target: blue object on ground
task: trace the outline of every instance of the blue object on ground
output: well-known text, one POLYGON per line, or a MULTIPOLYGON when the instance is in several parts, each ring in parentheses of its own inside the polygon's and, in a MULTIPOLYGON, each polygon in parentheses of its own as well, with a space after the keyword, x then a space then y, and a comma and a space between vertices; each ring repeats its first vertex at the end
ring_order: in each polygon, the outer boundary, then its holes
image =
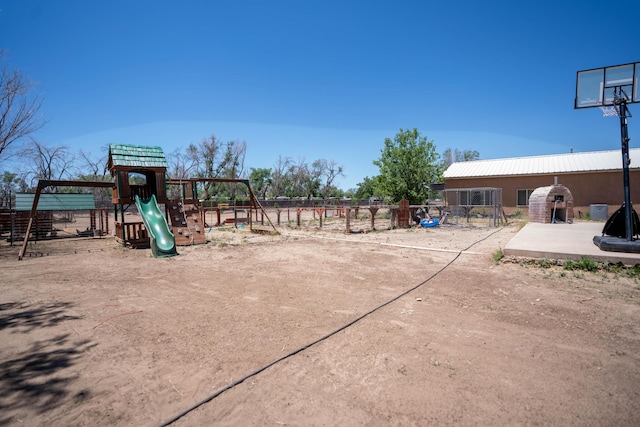
POLYGON ((436 218, 431 218, 429 219, 423 219, 420 223, 421 226, 424 227, 434 227, 439 225, 439 220, 436 218))

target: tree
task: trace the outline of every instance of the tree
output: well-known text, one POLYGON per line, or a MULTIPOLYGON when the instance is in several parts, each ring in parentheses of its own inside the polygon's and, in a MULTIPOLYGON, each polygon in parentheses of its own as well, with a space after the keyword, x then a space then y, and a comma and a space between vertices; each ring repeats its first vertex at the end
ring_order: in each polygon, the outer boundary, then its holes
MULTIPOLYGON (((195 172, 198 177, 209 178, 238 178, 244 171, 244 161, 246 153, 246 142, 233 142, 222 143, 215 135, 211 135, 208 139, 204 139, 197 145, 191 144, 187 149, 187 156, 192 161, 195 166, 195 172)), ((210 197, 212 196, 224 186, 215 185, 215 183, 204 183, 204 197, 210 197)))
POLYGON ((477 160, 479 159, 479 152, 476 150, 468 150, 460 151, 456 149, 452 152, 451 148, 447 148, 442 155, 443 169, 448 168, 452 163, 457 162, 461 162, 477 160))
POLYGON ((371 177, 366 176, 362 182, 358 183, 358 187, 353 196, 355 198, 360 200, 367 199, 380 195, 376 193, 376 188, 377 176, 371 177))
POLYGON ((290 179, 288 172, 291 166, 291 160, 289 157, 285 157, 279 156, 274 166, 271 181, 272 195, 274 198, 285 195, 290 185, 290 179))
POLYGON ((340 176, 344 176, 344 169, 342 165, 338 165, 335 160, 328 161, 324 159, 319 159, 312 163, 313 170, 316 170, 319 178, 324 179, 320 189, 321 197, 326 198, 330 197, 332 191, 336 192, 333 185, 333 181, 340 176))
POLYGON ((479 152, 476 150, 464 150, 463 152, 462 161, 474 161, 479 159, 479 152))
MULTIPOLYGON (((36 180, 57 180, 68 179, 72 174, 72 169, 74 162, 74 158, 66 146, 49 147, 33 140, 30 145, 22 151, 24 157, 31 161, 29 174, 31 177, 33 187, 36 180)), ((56 191, 55 187, 47 187, 46 191, 56 191)))
MULTIPOLYGON (((83 165, 83 173, 78 174, 77 179, 81 181, 104 182, 112 182, 111 178, 108 173, 107 154, 106 156, 107 148, 105 145, 102 149, 105 154, 95 158, 89 151, 80 150, 80 164, 83 165)), ((84 193, 92 193, 98 207, 104 207, 109 205, 112 199, 112 190, 109 188, 88 188, 76 187, 72 190, 84 193)))
POLYGON ((217 178, 221 173, 224 165, 220 160, 220 155, 221 145, 222 145, 215 135, 211 135, 208 139, 203 139, 198 145, 190 144, 187 149, 187 155, 196 167, 196 173, 198 177, 211 178, 217 178))
POLYGON ((270 187, 272 179, 272 170, 269 168, 251 168, 249 179, 252 190, 263 199, 266 199, 266 195, 270 187))
POLYGON ((12 206, 15 199, 15 194, 19 188, 22 192, 26 190, 26 184, 23 179, 18 176, 18 174, 5 171, 2 175, 2 180, 0 190, 0 207, 7 207, 12 206))
MULTIPOLYGON (((41 95, 29 96, 31 89, 36 85, 28 80, 19 70, 10 71, 7 66, 3 64, 0 69, 0 160, 9 156, 11 146, 21 141, 44 126, 46 122, 38 114, 43 100, 41 95)), ((4 53, 0 50, 0 61, 4 53)))
POLYGON ((226 166, 224 173, 227 178, 239 179, 245 175, 245 160, 247 148, 247 145, 245 141, 231 141, 226 144, 225 161, 226 166))
POLYGON ((100 180, 107 175, 108 170, 107 165, 106 155, 101 156, 97 159, 92 156, 91 152, 88 152, 81 149, 79 152, 81 162, 84 166, 84 167, 88 172, 87 176, 92 178, 88 180, 100 180))
MULTIPOLYGON (((226 165, 223 171, 223 178, 239 179, 244 173, 244 164, 246 153, 246 142, 231 141, 226 144, 226 149, 223 162, 226 165)), ((232 200, 239 196, 238 191, 242 189, 243 191, 247 188, 243 186, 240 188, 238 184, 229 183, 225 184, 226 192, 232 200)), ((248 196, 247 192, 242 195, 248 196)))
POLYGON ((441 166, 437 161, 439 156, 436 152, 434 143, 421 136, 416 128, 412 130, 401 130, 393 139, 385 138, 384 147, 381 151, 381 157, 373 162, 379 168, 380 172, 375 187, 377 192, 389 197, 396 202, 402 199, 407 199, 412 204, 424 203, 429 197, 429 191, 428 184, 441 181, 442 171, 441 166))
POLYGON ((287 197, 296 197, 300 196, 309 197, 313 195, 315 190, 319 187, 319 182, 313 174, 304 158, 300 158, 296 164, 291 164, 288 171, 290 187, 289 185, 287 197))
POLYGON ((183 152, 179 149, 177 149, 167 155, 168 170, 168 174, 171 179, 188 179, 192 171, 196 169, 197 163, 193 157, 183 152))
POLYGON ((333 184, 336 178, 343 175, 343 167, 333 160, 329 161, 322 159, 316 160, 310 166, 304 158, 300 158, 296 164, 288 157, 279 156, 275 164, 271 170, 270 192, 272 197, 286 196, 291 197, 307 197, 320 196, 324 198, 340 194, 340 192, 333 184))

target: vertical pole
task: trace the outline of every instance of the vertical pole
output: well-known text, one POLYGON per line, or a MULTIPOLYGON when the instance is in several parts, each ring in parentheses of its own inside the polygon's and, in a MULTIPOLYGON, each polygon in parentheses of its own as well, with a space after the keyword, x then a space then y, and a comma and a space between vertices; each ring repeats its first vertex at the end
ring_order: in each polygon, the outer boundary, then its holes
POLYGON ((630 195, 629 170, 630 159, 629 156, 629 142, 627 122, 627 110, 626 103, 623 99, 619 107, 619 112, 621 131, 622 158, 623 166, 623 178, 624 192, 625 214, 626 240, 631 241, 633 237, 633 230, 632 211, 630 195))
POLYGON ((9 191, 9 205, 10 225, 10 245, 13 246, 14 242, 14 234, 15 220, 13 212, 12 203, 12 194, 10 189, 9 191))
POLYGON ((119 205, 120 209, 120 215, 122 223, 122 234, 123 246, 126 246, 128 236, 127 236, 125 224, 124 208, 122 204, 119 205))
POLYGON ((350 209, 349 207, 345 207, 345 214, 346 218, 345 225, 345 234, 350 234, 350 209))

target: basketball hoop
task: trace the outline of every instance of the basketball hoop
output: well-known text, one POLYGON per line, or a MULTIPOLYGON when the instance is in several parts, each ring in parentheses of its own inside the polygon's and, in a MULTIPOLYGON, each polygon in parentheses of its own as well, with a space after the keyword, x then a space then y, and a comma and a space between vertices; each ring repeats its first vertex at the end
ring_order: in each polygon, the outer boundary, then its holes
POLYGON ((601 109, 603 113, 603 117, 611 117, 616 116, 614 117, 619 117, 618 109, 614 106, 603 106, 599 108, 601 109))

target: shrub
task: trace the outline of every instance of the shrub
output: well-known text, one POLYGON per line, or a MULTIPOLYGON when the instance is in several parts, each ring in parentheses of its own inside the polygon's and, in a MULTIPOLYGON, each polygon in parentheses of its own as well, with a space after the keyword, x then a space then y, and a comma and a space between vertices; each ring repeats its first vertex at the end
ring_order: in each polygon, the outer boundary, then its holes
POLYGON ((586 271, 593 272, 598 270, 598 263, 589 257, 583 256, 577 263, 579 269, 586 271))
POLYGON ((538 259, 537 263, 540 267, 545 268, 549 268, 556 264, 551 260, 547 258, 544 258, 539 260, 538 259))
POLYGON ((504 258, 504 252, 500 247, 499 249, 495 251, 492 255, 493 260, 497 263, 504 258))

